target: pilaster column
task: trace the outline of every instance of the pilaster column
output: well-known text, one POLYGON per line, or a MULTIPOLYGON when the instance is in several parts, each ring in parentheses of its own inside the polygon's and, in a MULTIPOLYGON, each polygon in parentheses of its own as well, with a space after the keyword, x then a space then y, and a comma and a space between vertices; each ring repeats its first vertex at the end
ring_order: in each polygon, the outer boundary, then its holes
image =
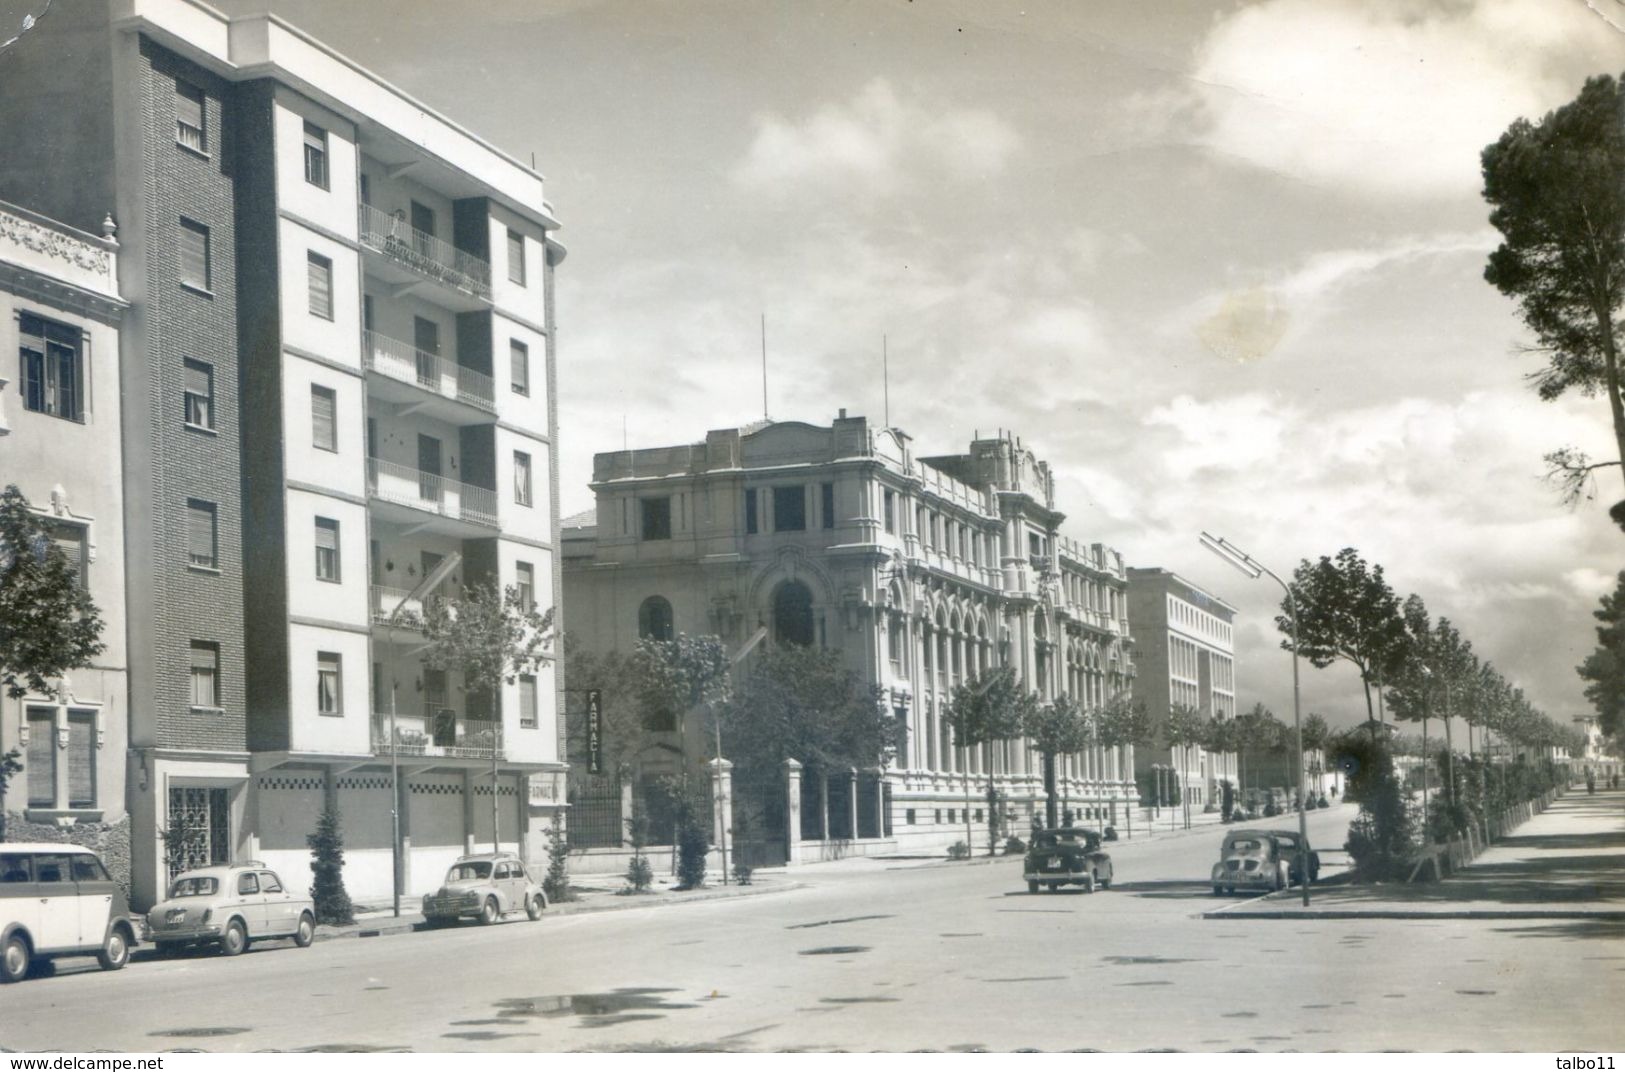
POLYGON ((802 764, 793 758, 784 760, 786 799, 786 854, 787 864, 793 866, 801 863, 801 814, 802 764))
POLYGON ((731 771, 734 765, 729 760, 718 758, 707 763, 711 771, 713 791, 713 844, 720 846, 726 843, 728 834, 733 828, 732 817, 731 771))

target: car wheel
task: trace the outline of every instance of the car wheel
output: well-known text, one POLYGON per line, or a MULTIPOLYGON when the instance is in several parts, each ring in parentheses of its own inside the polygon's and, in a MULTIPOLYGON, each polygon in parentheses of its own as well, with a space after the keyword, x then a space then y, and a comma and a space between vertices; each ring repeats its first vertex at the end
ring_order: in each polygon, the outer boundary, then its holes
POLYGON ((115 971, 123 968, 129 960, 130 950, 126 933, 122 926, 114 926, 110 930, 101 949, 97 954, 98 963, 103 970, 115 971))
POLYGON ((14 934, 6 940, 4 946, 0 950, 0 982, 10 983, 20 981, 28 975, 31 959, 31 951, 28 941, 21 934, 14 934))
POLYGON ((1217 897, 1223 895, 1223 887, 1215 885, 1213 888, 1213 895, 1217 897))
POLYGON ((542 896, 537 894, 532 896, 527 904, 527 912, 528 916, 531 921, 536 921, 540 919, 543 913, 545 906, 542 896))
POLYGON ((315 924, 313 916, 307 912, 300 915, 298 927, 293 937, 297 947, 306 948, 312 945, 314 940, 315 924))
POLYGON ((1100 882, 1102 888, 1107 889, 1111 888, 1114 878, 1114 868, 1108 863, 1105 873, 1100 882))
POLYGON ((1096 884, 1095 877, 1092 873, 1085 876, 1083 883, 1084 891, 1089 894, 1095 893, 1096 884))
POLYGON ((497 922, 501 915, 496 897, 492 896, 487 898, 481 910, 479 921, 481 925, 491 925, 497 922))
POLYGON ((248 948, 249 942, 244 925, 240 919, 232 919, 228 925, 225 932, 220 941, 220 949, 222 954, 226 956, 236 956, 242 953, 248 948))
POLYGON ((1029 894, 1037 894, 1039 891, 1039 883, 1035 881, 1029 881, 1027 884, 1029 894))

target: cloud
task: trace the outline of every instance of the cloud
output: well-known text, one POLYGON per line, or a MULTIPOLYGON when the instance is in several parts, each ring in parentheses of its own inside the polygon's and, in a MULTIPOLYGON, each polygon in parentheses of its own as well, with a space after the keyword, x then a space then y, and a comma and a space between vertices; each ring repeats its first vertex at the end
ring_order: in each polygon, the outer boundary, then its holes
POLYGON ((751 190, 770 190, 805 183, 858 182, 866 193, 890 194, 904 187, 911 167, 959 178, 980 178, 998 173, 1021 143, 1016 131, 989 109, 951 108, 937 112, 901 98, 886 79, 874 79, 847 102, 824 106, 798 122, 771 115, 758 117, 756 134, 743 159, 731 171, 733 183, 751 190))
POLYGON ((1530 0, 1477 0, 1448 4, 1411 0, 1268 0, 1218 19, 1200 49, 1187 96, 1161 101, 1163 114, 1175 116, 1195 105, 1199 143, 1252 165, 1304 182, 1376 197, 1426 198, 1472 195, 1479 184, 1479 152, 1519 116, 1536 117, 1574 97, 1585 74, 1618 68, 1620 35, 1583 4, 1530 0))

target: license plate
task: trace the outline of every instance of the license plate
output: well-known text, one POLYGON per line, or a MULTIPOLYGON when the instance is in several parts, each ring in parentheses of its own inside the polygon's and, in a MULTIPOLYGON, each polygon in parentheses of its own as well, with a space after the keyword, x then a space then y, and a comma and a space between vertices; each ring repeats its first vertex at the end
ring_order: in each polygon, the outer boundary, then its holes
POLYGON ((171 924, 177 924, 185 922, 186 912, 184 909, 174 909, 167 912, 166 917, 166 923, 171 924))
POLYGON ((1059 869, 1062 865, 1062 861, 1060 857, 1050 857, 1046 866, 1052 869, 1059 869))

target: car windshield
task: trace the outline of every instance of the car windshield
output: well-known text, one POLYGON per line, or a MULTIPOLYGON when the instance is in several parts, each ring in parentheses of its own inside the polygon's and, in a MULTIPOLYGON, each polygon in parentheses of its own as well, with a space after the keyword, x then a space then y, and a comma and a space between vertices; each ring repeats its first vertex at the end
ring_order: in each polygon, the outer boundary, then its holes
POLYGON ((481 880, 489 878, 491 874, 492 864, 487 861, 479 861, 458 864, 452 867, 448 875, 448 881, 481 880))
POLYGON ((176 880, 171 888, 170 897, 177 898, 214 895, 218 889, 218 881, 215 877, 201 876, 185 876, 176 880))

